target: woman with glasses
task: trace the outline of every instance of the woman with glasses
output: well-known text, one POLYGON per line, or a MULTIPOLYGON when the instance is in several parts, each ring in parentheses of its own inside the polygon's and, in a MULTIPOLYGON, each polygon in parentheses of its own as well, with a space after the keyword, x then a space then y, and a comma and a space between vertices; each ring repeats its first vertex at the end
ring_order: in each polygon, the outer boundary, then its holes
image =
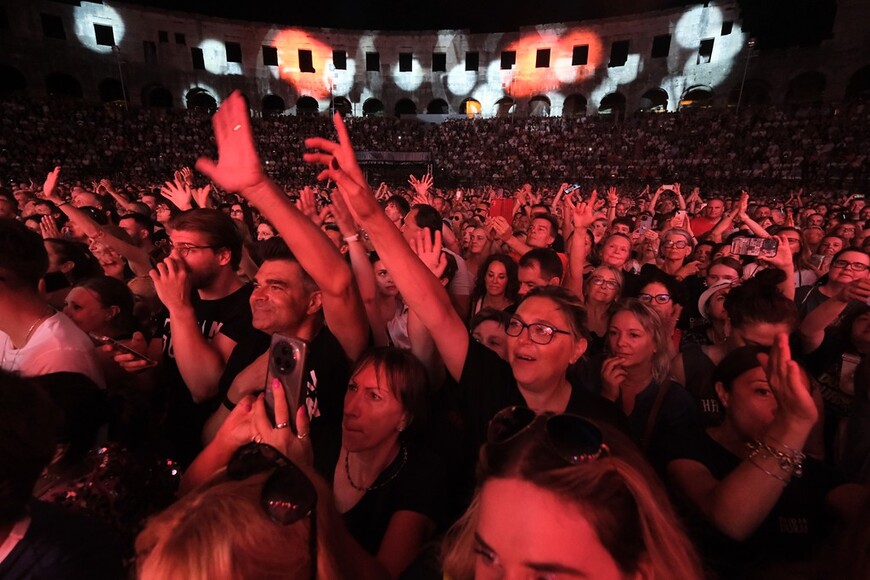
POLYGON ((694 239, 691 233, 686 230, 675 228, 667 231, 661 236, 659 268, 668 275, 674 276, 677 280, 681 280, 688 276, 697 273, 700 262, 696 261, 687 262, 688 257, 692 255, 694 247, 694 239))
POLYGON ((609 323, 607 340, 608 357, 603 360, 600 370, 600 381, 596 387, 601 396, 615 402, 628 418, 632 434, 654 458, 659 455, 658 445, 666 434, 684 431, 697 423, 698 415, 691 396, 672 382, 668 374, 670 363, 668 339, 660 317, 652 307, 635 299, 626 299, 613 310, 609 323))
POLYGON ((471 297, 472 303, 471 314, 473 315, 485 308, 492 308, 497 310, 504 311, 516 302, 519 289, 518 271, 516 262, 504 254, 492 254, 485 259, 478 271, 471 297))
POLYGON ((824 276, 813 286, 805 286, 798 289, 795 296, 795 301, 798 305, 802 319, 814 310, 834 296, 842 296, 848 286, 855 284, 870 277, 870 255, 862 250, 846 248, 833 255, 828 273, 824 276))
POLYGON ((606 347, 606 340, 610 310, 620 298, 623 285, 623 275, 621 271, 612 266, 602 265, 595 269, 583 285, 584 304, 587 315, 586 326, 589 336, 588 356, 594 356, 603 352, 606 347))
POLYGON ((686 300, 683 288, 674 279, 660 274, 660 275, 648 277, 646 282, 642 284, 636 298, 641 302, 651 307, 660 316, 663 331, 669 342, 671 355, 678 351, 682 337, 682 330, 677 327, 686 300))
POLYGON ((497 414, 488 427, 486 443, 481 450, 477 493, 466 513, 452 529, 444 546, 444 568, 447 576, 456 580, 508 578, 588 578, 603 579, 658 578, 700 579, 704 576, 691 543, 684 533, 662 485, 634 445, 624 435, 604 425, 600 426, 574 415, 542 414, 523 408, 508 408, 497 414))

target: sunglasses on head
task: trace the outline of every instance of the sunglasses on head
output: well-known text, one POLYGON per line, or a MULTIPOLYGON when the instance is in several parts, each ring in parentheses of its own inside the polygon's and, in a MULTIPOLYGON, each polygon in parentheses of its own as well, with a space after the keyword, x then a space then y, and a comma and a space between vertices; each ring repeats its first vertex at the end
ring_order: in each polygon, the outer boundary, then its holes
POLYGON ((502 450, 535 428, 544 429, 549 447, 567 464, 574 465, 595 460, 609 453, 608 447, 604 444, 602 433, 595 425, 579 416, 571 414, 556 414, 550 413, 538 414, 526 407, 515 406, 504 409, 495 415, 489 424, 487 432, 487 445, 488 451, 502 450))
POLYGON ((317 577, 317 536, 316 515, 317 493, 312 483, 304 473, 284 455, 270 445, 252 442, 237 449, 227 465, 226 476, 232 480, 243 480, 256 474, 275 469, 263 484, 260 501, 261 508, 275 524, 284 526, 291 525, 310 516, 309 547, 312 580, 317 577))

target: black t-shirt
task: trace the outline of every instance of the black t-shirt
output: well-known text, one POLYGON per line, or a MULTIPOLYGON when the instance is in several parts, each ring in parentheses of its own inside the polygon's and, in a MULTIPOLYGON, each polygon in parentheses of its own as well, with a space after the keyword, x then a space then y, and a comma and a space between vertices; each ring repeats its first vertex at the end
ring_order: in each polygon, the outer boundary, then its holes
MULTIPOLYGON (((206 420, 216 409, 220 400, 217 396, 203 403, 195 403, 182 378, 175 359, 168 313, 164 316, 163 331, 163 363, 161 383, 166 393, 166 433, 169 440, 170 456, 186 466, 201 449, 201 433, 206 420)), ((219 332, 239 344, 268 344, 269 337, 252 327, 252 316, 249 301, 253 288, 252 284, 247 284, 227 296, 216 300, 202 300, 195 291, 192 297, 192 304, 197 321, 203 335, 211 342, 219 332)), ((236 358, 234 365, 238 372, 255 359, 260 353, 247 352, 252 358, 246 362, 243 358, 236 358)), ((235 375, 226 378, 231 382, 235 375)))
MULTIPOLYGON (((496 413, 508 406, 528 406, 513 375, 510 365, 487 347, 473 340, 469 340, 469 346, 463 371, 454 393, 454 400, 462 417, 467 438, 475 453, 486 439, 486 433, 489 422, 496 413)), ((625 418, 612 402, 590 392, 569 378, 573 388, 567 407, 563 412, 579 415, 591 419, 607 422, 621 429, 625 427, 625 418)))
MULTIPOLYGON (((437 456, 414 444, 407 444, 407 462, 401 452, 370 487, 377 487, 366 492, 356 505, 342 516, 350 533, 367 552, 373 555, 377 554, 391 519, 396 512, 407 511, 422 514, 434 522, 439 528, 448 522, 443 521, 447 504, 447 480, 444 467, 437 456)), ((346 477, 344 463, 338 464, 333 459, 332 466, 338 473, 338 477, 346 477)), ((331 483, 334 473, 329 471, 326 475, 331 483)))
POLYGON ((695 401, 704 426, 718 425, 721 421, 721 411, 719 399, 716 393, 713 378, 716 366, 700 345, 691 344, 686 346, 682 352, 685 378, 685 388, 695 401))
POLYGON ((119 580, 126 577, 122 565, 122 550, 117 537, 106 527, 91 518, 70 513, 56 506, 34 500, 30 506, 31 523, 24 536, 0 564, 0 578, 20 580, 119 580))
MULTIPOLYGON (((826 494, 841 481, 832 470, 812 458, 804 460, 804 475, 793 478, 768 516, 750 538, 743 542, 734 541, 716 530, 696 512, 690 510, 690 527, 704 557, 724 578, 738 578, 750 571, 757 571, 765 566, 779 562, 797 562, 810 559, 813 555, 813 549, 823 534, 826 521, 824 502, 826 494)), ((741 459, 722 447, 702 429, 687 437, 670 437, 667 441, 668 460, 688 459, 703 464, 715 479, 721 481, 742 463, 741 459)))

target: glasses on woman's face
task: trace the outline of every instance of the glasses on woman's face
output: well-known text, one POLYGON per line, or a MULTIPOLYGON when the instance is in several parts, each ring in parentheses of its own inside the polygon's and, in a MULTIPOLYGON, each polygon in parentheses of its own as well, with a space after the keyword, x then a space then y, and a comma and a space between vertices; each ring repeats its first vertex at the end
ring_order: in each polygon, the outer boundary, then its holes
POLYGON ((683 240, 675 241, 671 240, 667 240, 662 243, 663 248, 672 248, 683 249, 687 247, 688 243, 683 240))
POLYGON ((169 211, 170 207, 164 204, 160 204, 155 207, 155 211, 163 212, 164 211, 169 211))
POLYGON ((488 425, 487 434, 487 451, 490 456, 495 451, 509 451, 505 447, 533 429, 544 427, 548 444, 562 460, 571 465, 592 461, 609 452, 608 447, 604 444, 602 433, 595 425, 576 415, 547 413, 539 415, 529 408, 515 406, 504 409, 495 415, 488 425))
POLYGON ((261 508, 274 523, 284 526, 291 525, 310 516, 309 550, 312 579, 316 578, 317 564, 317 540, 316 517, 317 492, 312 483, 304 473, 285 456, 272 446, 266 444, 253 442, 239 448, 233 455, 226 468, 226 476, 232 480, 242 480, 270 469, 275 469, 263 485, 260 501, 261 508))
POLYGON ((231 215, 237 215, 241 216, 243 215, 243 211, 240 209, 231 209, 230 214, 231 215))
POLYGON ((556 334, 562 334, 571 335, 572 333, 568 331, 558 329, 550 325, 543 323, 535 323, 527 324, 515 316, 507 320, 505 324, 505 331, 508 336, 515 337, 519 337, 522 333, 524 329, 528 329, 529 338, 536 344, 545 345, 549 344, 556 334))
POLYGON ((665 304, 671 301, 671 295, 666 293, 658 294, 655 295, 647 293, 643 293, 638 295, 638 299, 642 302, 648 304, 654 301, 659 304, 665 304))
POLYGON ((832 262, 831 266, 834 268, 843 269, 849 268, 857 272, 861 272, 867 270, 870 266, 870 265, 859 262, 851 262, 841 259, 839 259, 832 262))
POLYGON ((611 280, 598 276, 592 276, 589 281, 589 283, 595 286, 602 286, 607 289, 616 289, 619 285, 616 280, 611 280))

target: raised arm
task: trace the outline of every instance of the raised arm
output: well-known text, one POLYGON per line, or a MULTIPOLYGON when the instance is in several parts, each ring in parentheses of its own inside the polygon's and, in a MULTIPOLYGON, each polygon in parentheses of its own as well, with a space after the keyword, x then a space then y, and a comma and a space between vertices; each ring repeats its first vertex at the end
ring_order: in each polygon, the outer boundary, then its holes
MULTIPOLYGON (((464 366, 469 337, 462 320, 453 307, 447 293, 440 282, 414 253, 396 228, 380 208, 359 167, 346 129, 340 115, 335 115, 334 121, 339 140, 339 144, 320 138, 306 139, 306 146, 317 151, 304 154, 305 162, 327 166, 319 174, 318 179, 332 179, 360 224, 366 229, 380 257, 384 261, 405 301, 416 313, 430 332, 451 376, 458 379, 464 366)), ((435 233, 437 245, 440 251, 441 231, 435 233)))
POLYGON ((565 286, 583 300, 583 274, 588 253, 586 234, 588 228, 597 220, 604 216, 594 211, 598 193, 594 190, 588 202, 579 202, 575 204, 566 204, 566 209, 572 208, 572 217, 573 231, 568 250, 568 271, 565 286))
POLYGON ((866 302, 870 297, 870 280, 865 279, 852 282, 839 292, 812 310, 803 320, 797 330, 805 353, 811 353, 818 349, 824 339, 826 329, 838 319, 851 300, 866 302))
POLYGON ((776 418, 740 465, 720 481, 715 479, 706 467, 694 460, 682 459, 671 461, 666 468, 678 487, 719 531, 740 542, 750 536, 766 518, 781 496, 783 490, 793 476, 797 476, 803 457, 801 452, 818 417, 816 406, 810 394, 808 383, 802 370, 791 360, 787 335, 780 334, 769 356, 760 354, 771 391, 778 404, 776 418), (788 458, 789 463, 784 462, 772 450, 788 458))
POLYGON ((43 191, 45 198, 53 203, 90 238, 108 246, 127 259, 132 271, 138 276, 147 276, 152 267, 149 255, 143 250, 118 238, 107 231, 86 213, 59 197, 56 193, 56 185, 61 168, 57 167, 49 173, 44 184, 43 191))
POLYGON ((206 175, 222 189, 241 193, 277 229, 302 267, 315 282, 322 292, 323 309, 327 324, 351 359, 355 359, 367 346, 368 326, 363 306, 350 269, 328 237, 294 206, 278 187, 263 172, 255 147, 246 104, 240 92, 234 92, 224 102, 213 118, 213 122, 218 148, 219 159, 217 163, 202 157, 196 163, 197 169, 206 175))

